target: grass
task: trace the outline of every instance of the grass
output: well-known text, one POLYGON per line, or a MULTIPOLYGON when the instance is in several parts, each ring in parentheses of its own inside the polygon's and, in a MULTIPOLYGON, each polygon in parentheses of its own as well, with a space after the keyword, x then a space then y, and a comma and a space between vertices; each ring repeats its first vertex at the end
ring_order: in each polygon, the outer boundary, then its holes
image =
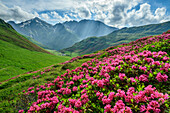
POLYGON ((51 54, 51 53, 46 51, 40 47, 31 42, 26 38, 22 35, 20 34, 10 27, 6 27, 6 24, 1 24, 0 22, 0 40, 2 40, 18 46, 22 48, 28 49, 28 50, 41 52, 51 54))
MULTIPOLYGON (((82 59, 66 64, 57 64, 52 67, 50 67, 51 70, 49 71, 46 69, 42 69, 41 71, 45 72, 45 70, 46 70, 46 73, 42 74, 41 73, 41 72, 34 73, 21 75, 21 76, 15 79, 5 82, 4 83, 0 85, 0 111, 1 113, 10 112, 17 112, 18 110, 24 108, 22 107, 27 105, 25 105, 21 106, 21 102, 19 103, 21 95, 18 95, 18 93, 20 93, 24 90, 28 89, 30 87, 39 85, 43 85, 49 81, 51 81, 58 76, 59 76, 65 73, 67 68, 68 69, 71 70, 76 68, 77 67, 81 66, 81 64, 85 62, 90 60, 92 58, 84 58, 86 59, 82 59), (35 79, 33 77, 37 76, 39 75, 41 76, 35 79)), ((157 51, 165 51, 165 49, 168 53, 168 49, 169 45, 167 45, 169 40, 165 41, 160 43, 156 42, 154 44, 155 45, 155 46, 160 48, 161 49, 157 51), (159 47, 159 46, 163 47, 165 46, 166 48, 164 49, 159 47)), ((150 48, 153 44, 154 43, 147 45, 143 48, 140 49, 140 51, 146 50, 155 51, 154 48, 150 48)), ((120 47, 124 46, 122 45, 120 45, 114 48, 120 47)), ((30 103, 31 105, 33 101, 31 99, 30 103)), ((104 57, 100 56, 99 59, 104 57)), ((28 106, 30 106, 29 104, 28 106)))
POLYGON ((13 44, 0 40, 0 76, 0 82, 4 81, 5 80, 20 74, 25 73, 29 71, 34 71, 44 67, 49 66, 53 64, 60 63, 66 61, 70 59, 70 57, 61 56, 57 56, 44 53, 40 52, 32 51, 22 48, 19 47, 13 44))
MULTIPOLYGON (((4 82, 4 83, 0 85, 0 111, 1 113, 10 112, 17 112, 18 109, 19 111, 19 105, 17 108, 17 103, 19 99, 18 93, 19 93, 24 90, 32 86, 41 85, 42 85, 47 82, 52 80, 57 77, 57 76, 65 73, 66 71, 66 69, 75 69, 77 67, 81 66, 81 64, 85 62, 90 60, 92 58, 86 58, 84 59, 78 60, 74 62, 62 65, 61 64, 57 64, 50 68, 51 70, 49 72, 45 72, 47 73, 41 75, 40 72, 36 73, 28 74, 21 75, 21 76, 15 79, 9 80, 11 81, 4 82), (36 75, 40 75, 41 76, 33 80, 33 76, 38 76, 36 75)), ((42 71, 44 71, 43 68, 42 71)))
POLYGON ((60 56, 56 56, 49 52, 45 50, 31 42, 26 38, 22 35, 15 31, 12 27, 12 26, 6 23, 2 20, 0 18, 0 82, 1 82, 10 78, 17 76, 17 75, 25 73, 29 71, 34 71, 39 69, 45 67, 49 66, 53 64, 64 62, 70 59, 70 57, 60 56))
POLYGON ((66 54, 68 56, 72 57, 72 58, 77 56, 81 56, 80 55, 78 52, 74 52, 66 51, 63 53, 66 54))

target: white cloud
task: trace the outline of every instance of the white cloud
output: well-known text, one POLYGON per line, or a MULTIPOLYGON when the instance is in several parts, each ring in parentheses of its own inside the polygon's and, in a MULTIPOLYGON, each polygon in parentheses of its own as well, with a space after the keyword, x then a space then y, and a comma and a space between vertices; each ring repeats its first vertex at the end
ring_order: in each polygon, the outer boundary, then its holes
POLYGON ((155 12, 156 16, 160 16, 160 17, 164 16, 166 12, 166 8, 162 7, 164 8, 157 8, 155 12))
POLYGON ((15 6, 11 8, 9 8, 4 5, 0 3, 0 18, 4 19, 6 21, 11 21, 9 20, 19 22, 27 20, 36 17, 34 16, 38 16, 37 13, 32 14, 28 13, 20 8, 19 6, 15 6))
POLYGON ((135 9, 127 13, 127 17, 124 18, 125 24, 126 25, 130 26, 134 26, 134 25, 136 26, 149 24, 154 23, 158 23, 163 21, 161 20, 164 20, 166 16, 165 15, 166 9, 164 8, 157 8, 155 11, 155 13, 152 13, 151 10, 151 5, 150 5, 146 3, 140 5, 140 9, 139 10, 135 10, 135 9))
POLYGON ((47 20, 51 19, 50 18, 47 13, 42 13, 41 16, 43 19, 47 20))
POLYGON ((29 12, 36 11, 34 10, 38 11, 51 10, 66 9, 68 9, 72 7, 74 7, 74 3, 78 0, 6 0, 2 1, 2 3, 10 7, 13 6, 14 3, 16 6, 20 6, 23 9, 28 11, 29 12))
MULTIPOLYGON (((40 16, 50 22, 53 21, 53 23, 68 21, 75 19, 77 20, 84 19, 92 19, 99 20, 109 25, 121 28, 121 27, 128 26, 141 25, 146 24, 163 22, 169 20, 170 20, 170 16, 166 16, 166 8, 164 7, 158 7, 155 11, 151 11, 151 5, 147 3, 146 4, 144 0, 35 0, 9 0, 5 1, 1 2, 9 7, 11 7, 14 3, 20 10, 24 11, 23 10, 27 11, 23 16, 24 18, 28 17, 32 17, 44 11, 47 11, 47 13, 40 14, 42 15, 40 16), (54 11, 61 11, 61 9, 63 14, 58 13, 54 11), (134 8, 136 8, 136 6, 141 6, 138 10, 134 8), (36 11, 38 13, 33 13, 36 11), (28 16, 28 15, 32 15, 33 16, 28 16)), ((6 10, 0 10, 0 15, 4 11, 6 10)), ((5 12, 6 16, 10 14, 5 12)), ((8 9, 12 9, 7 7, 6 7, 8 9)))
POLYGON ((54 18, 48 20, 54 23, 58 23, 58 22, 62 23, 62 22, 74 20, 72 19, 67 15, 69 14, 65 14, 62 16, 57 13, 58 12, 53 11, 53 13, 52 11, 50 15, 54 18))

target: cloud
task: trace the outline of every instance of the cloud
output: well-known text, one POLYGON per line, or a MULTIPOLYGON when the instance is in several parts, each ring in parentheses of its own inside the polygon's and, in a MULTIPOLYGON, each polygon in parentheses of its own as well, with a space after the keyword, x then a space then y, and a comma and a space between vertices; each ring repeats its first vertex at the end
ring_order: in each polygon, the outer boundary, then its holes
POLYGON ((51 18, 47 15, 49 14, 43 13, 42 12, 41 17, 46 20, 50 19, 51 18))
MULTIPOLYGON (((166 8, 164 7, 158 7, 154 12, 153 8, 151 11, 151 5, 147 3, 146 4, 144 0, 35 0, 9 0, 1 2, 6 5, 5 8, 0 8, 4 10, 0 11, 1 16, 4 11, 3 15, 6 15, 6 18, 11 18, 14 16, 10 13, 5 13, 6 8, 9 12, 13 9, 17 10, 16 9, 20 10, 19 16, 17 17, 25 18, 21 20, 23 20, 29 17, 31 18, 36 15, 37 17, 37 15, 49 22, 55 23, 73 20, 90 19, 99 20, 103 22, 108 25, 121 28, 122 27, 129 26, 127 27, 133 26, 137 26, 147 24, 163 22, 169 20, 170 20, 170 16, 166 14, 166 8), (24 16, 21 12, 25 12, 24 16), (13 5, 14 4, 17 6, 13 7, 13 5)), ((16 18, 17 22, 20 18, 16 18)))
POLYGON ((89 9, 87 8, 89 7, 84 6, 82 7, 81 7, 74 9, 74 11, 72 12, 76 13, 77 13, 77 14, 80 18, 89 19, 91 18, 91 13, 89 9))
POLYGON ((9 8, 4 5, 0 3, 0 18, 4 19, 6 21, 10 21, 10 20, 18 22, 24 21, 35 17, 36 16, 38 16, 37 13, 33 14, 28 13, 20 8, 19 6, 15 6, 11 8, 9 8))
POLYGON ((54 24, 61 22, 60 23, 67 21, 71 21, 74 19, 72 19, 67 15, 69 14, 64 14, 61 16, 62 15, 58 15, 60 14, 54 11, 53 11, 49 14, 49 18, 50 16, 51 18, 47 20, 51 22, 54 24))
POLYGON ((2 1, 2 3, 10 7, 13 6, 14 3, 16 6, 20 6, 23 9, 29 11, 27 12, 37 11, 52 10, 66 9, 70 9, 70 8, 74 7, 74 5, 75 1, 79 1, 77 0, 6 0, 2 1))
POLYGON ((139 10, 135 10, 135 9, 127 13, 127 17, 124 18, 125 24, 126 25, 130 26, 134 26, 134 25, 136 26, 149 24, 154 23, 158 23, 164 20, 166 16, 165 17, 166 9, 164 8, 157 8, 155 11, 155 13, 152 13, 151 10, 151 5, 146 3, 140 5, 140 9, 139 10))
POLYGON ((147 3, 144 3, 140 0, 107 0, 103 2, 102 0, 97 0, 94 2, 87 2, 86 7, 87 5, 90 10, 90 12, 92 12, 94 16, 93 16, 95 20, 99 20, 107 24, 112 26, 121 28, 127 26, 129 27, 155 23, 163 22, 169 20, 170 20, 169 16, 166 15, 166 7, 158 8, 154 11, 156 12, 152 12, 151 9, 151 5, 147 3), (137 10, 136 11, 136 6, 139 6, 139 9, 137 10))

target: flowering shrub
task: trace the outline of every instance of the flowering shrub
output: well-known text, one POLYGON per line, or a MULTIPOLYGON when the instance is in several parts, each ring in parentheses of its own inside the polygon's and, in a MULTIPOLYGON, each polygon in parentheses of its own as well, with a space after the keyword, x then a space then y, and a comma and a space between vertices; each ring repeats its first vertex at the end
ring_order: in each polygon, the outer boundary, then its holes
POLYGON ((159 51, 151 51, 147 50, 141 51, 146 46, 157 47, 157 45, 153 46, 152 42, 153 43, 157 42, 166 41, 170 39, 170 35, 165 33, 161 35, 154 37, 145 37, 137 40, 128 44, 123 44, 117 47, 106 49, 105 53, 102 55, 97 54, 99 58, 94 58, 82 64, 82 66, 72 70, 67 69, 67 72, 58 77, 53 81, 41 86, 33 87, 28 88, 28 90, 21 93, 24 95, 34 95, 38 98, 33 102, 32 102, 30 107, 21 109, 19 113, 25 112, 32 113, 36 112, 59 113, 75 113, 94 112, 121 113, 144 112, 148 113, 152 112, 156 113, 165 112, 169 107, 169 96, 166 92, 168 91, 170 63, 169 56, 167 52, 159 51), (33 89, 39 89, 34 91, 33 89))

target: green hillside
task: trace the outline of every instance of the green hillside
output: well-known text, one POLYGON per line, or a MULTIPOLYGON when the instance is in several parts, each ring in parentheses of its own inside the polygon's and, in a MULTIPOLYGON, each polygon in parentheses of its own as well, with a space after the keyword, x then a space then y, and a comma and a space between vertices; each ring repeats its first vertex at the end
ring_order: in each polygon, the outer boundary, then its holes
POLYGON ((29 41, 24 37, 15 31, 10 25, 6 23, 2 20, 0 20, 0 82, 20 74, 25 73, 29 71, 34 71, 41 68, 54 64, 63 62, 71 58, 68 57, 56 56, 55 56, 43 49, 29 41))
MULTIPOLYGON (((125 101, 124 97, 114 97, 114 99, 111 103, 112 106, 115 106, 115 104, 118 100, 122 100, 134 113, 138 113, 141 105, 147 105, 150 101, 149 99, 145 102, 140 101, 139 104, 135 102, 139 99, 135 99, 133 96, 141 96, 137 93, 145 91, 148 85, 152 85, 154 88, 149 88, 150 92, 154 89, 155 94, 162 93, 160 96, 166 94, 165 97, 170 94, 169 83, 169 71, 159 70, 162 69, 169 70, 168 65, 170 61, 169 56, 170 55, 169 51, 170 31, 157 36, 142 38, 135 41, 127 44, 123 44, 105 49, 97 54, 92 54, 76 57, 62 64, 56 64, 46 69, 41 69, 41 71, 34 73, 24 74, 14 79, 7 81, 0 85, 0 112, 5 113, 16 112, 16 113, 20 110, 24 110, 24 113, 27 113, 29 109, 34 110, 31 112, 36 112, 41 113, 58 111, 59 105, 63 103, 63 106, 69 107, 70 105, 69 99, 78 99, 82 97, 83 92, 88 95, 89 101, 79 109, 84 111, 82 112, 89 113, 98 111, 100 113, 104 112, 105 108, 101 100, 98 100, 97 91, 99 91, 103 94, 102 99, 104 95, 108 96, 110 92, 115 92, 115 95, 118 95, 119 88, 123 91, 127 91, 129 88, 134 87, 136 92, 132 95, 131 104, 125 101), (158 82, 159 78, 155 78, 160 71, 163 75, 167 73, 168 77, 167 81, 162 82, 158 82), (60 93, 60 84, 62 89, 66 89, 66 87, 72 90, 71 94, 66 95, 60 93), (43 104, 50 103, 50 101, 56 99, 61 103, 57 103, 57 101, 53 101, 55 106, 51 111, 50 104, 44 109, 43 104), (143 74, 149 74, 148 78, 148 82, 143 81, 134 77, 143 76, 143 74), (102 84, 106 84, 103 88, 98 85, 101 82, 93 83, 93 82, 102 80, 110 80, 102 84), (32 105, 41 106, 40 110, 33 109, 32 105), (122 79, 119 73, 124 73, 127 75, 122 79), (77 91, 72 91, 73 86, 77 86, 77 91), (150 62, 152 58, 154 63, 150 63, 146 62, 146 58, 150 62), (105 75, 110 76, 109 78, 105 79, 105 75), (147 70, 146 72, 144 69, 145 65, 147 70), (68 86, 70 82, 74 83, 68 86), (76 78, 83 77, 77 80, 76 80, 76 78), (133 64, 136 68, 132 67, 133 64), (102 75, 107 72, 108 74, 102 75), (32 104, 35 102, 37 104, 32 104), (55 97, 52 99, 50 98, 55 97)), ((161 104, 160 103, 161 113, 169 113, 170 109, 169 105, 170 101, 165 98, 165 103, 161 104)), ((150 98, 152 93, 144 95, 150 98)), ((152 100, 158 101, 159 97, 152 100)), ((73 106, 75 110, 80 110, 75 107, 73 106)))
POLYGON ((2 40, 18 46, 22 48, 29 49, 27 50, 42 52, 50 54, 52 54, 48 52, 36 45, 31 42, 26 38, 22 35, 15 31, 10 24, 6 23, 1 19, 0 20, 0 40, 2 40))
POLYGON ((64 53, 68 53, 71 54, 69 52, 81 54, 85 54, 94 52, 99 50, 106 49, 108 47, 118 45, 123 43, 127 43, 143 37, 153 35, 157 35, 170 29, 170 21, 167 22, 159 24, 154 24, 142 26, 137 27, 125 28, 118 30, 114 31, 108 35, 107 36, 97 37, 90 37, 75 44, 71 47, 61 50, 60 51, 64 53))

